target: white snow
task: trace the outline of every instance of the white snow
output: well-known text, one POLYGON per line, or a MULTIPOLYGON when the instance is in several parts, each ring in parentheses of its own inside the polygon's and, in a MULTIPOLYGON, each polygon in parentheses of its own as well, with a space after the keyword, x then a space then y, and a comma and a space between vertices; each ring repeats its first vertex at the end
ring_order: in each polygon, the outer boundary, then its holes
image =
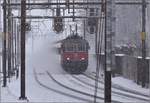
POLYGON ((146 88, 148 89, 144 88, 140 88, 142 87, 136 84, 136 83, 131 80, 126 79, 122 77, 116 77, 112 79, 112 81, 113 83, 121 86, 122 87, 126 88, 130 90, 134 90, 140 92, 144 94, 146 94, 150 96, 150 89, 146 88))
POLYGON ((126 54, 115 54, 115 56, 124 56, 126 54))
MULTIPOLYGON (((66 93, 70 93, 74 95, 77 95, 80 97, 86 98, 90 99, 86 96, 85 96, 75 93, 61 87, 56 84, 46 75, 46 71, 48 71, 53 74, 54 77, 65 85, 67 85, 70 87, 74 87, 74 89, 79 89, 77 90, 85 91, 89 93, 93 94, 93 90, 91 87, 90 89, 84 85, 86 87, 80 86, 82 85, 78 86, 73 83, 70 82, 68 78, 67 80, 66 72, 64 72, 60 65, 60 57, 53 48, 53 45, 51 45, 59 35, 56 35, 56 34, 52 32, 50 36, 48 33, 48 36, 39 38, 32 41, 32 39, 28 39, 27 46, 27 58, 26 63, 27 61, 26 69, 27 67, 26 73, 27 77, 26 78, 26 84, 27 96, 30 102, 62 102, 60 101, 69 102, 81 102, 81 100, 79 100, 65 96, 62 95, 46 89, 40 86, 35 80, 33 69, 35 69, 38 74, 38 79, 44 84, 50 87, 66 93)), ((15 80, 15 78, 13 78, 9 84, 7 89, 2 89, 2 101, 5 102, 11 101, 16 102, 20 102, 18 99, 20 95, 20 80, 15 80), (8 100, 5 98, 9 98, 8 100)), ((125 97, 117 96, 114 95, 113 98, 114 99, 122 101, 129 101, 132 99, 126 99, 125 97)), ((113 79, 114 83, 118 83, 118 81, 121 81, 129 84, 127 80, 119 78, 117 79, 113 79)), ((98 92, 100 93, 99 95, 103 97, 103 93, 102 91, 98 92)), ((90 83, 94 84, 94 80, 93 82, 88 80, 86 80, 90 83)), ((141 92, 145 91, 144 93, 148 91, 144 90, 141 89, 141 92)), ((134 84, 132 88, 136 88, 134 84)))

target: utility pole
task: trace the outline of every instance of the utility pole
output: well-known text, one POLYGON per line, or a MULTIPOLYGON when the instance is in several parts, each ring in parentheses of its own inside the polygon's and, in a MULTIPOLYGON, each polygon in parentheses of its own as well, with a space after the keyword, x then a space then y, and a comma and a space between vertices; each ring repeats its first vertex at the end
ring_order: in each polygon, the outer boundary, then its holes
POLYGON ((101 10, 100 17, 103 17, 99 19, 98 20, 98 21, 96 25, 96 29, 95 40, 95 44, 96 58, 96 75, 95 84, 94 99, 94 103, 97 103, 97 96, 98 82, 99 77, 100 73, 100 67, 101 59, 101 55, 103 43, 103 38, 105 26, 105 18, 104 20, 105 14, 105 1, 103 0, 101 0, 102 4, 101 6, 101 10))
POLYGON ((84 39, 86 39, 85 35, 86 37, 86 20, 82 21, 84 22, 84 36, 83 34, 84 39))
MULTIPOLYGON (((11 38, 11 63, 12 61, 11 65, 12 63, 11 68, 12 68, 11 71, 11 75, 14 75, 14 71, 15 67, 14 68, 15 62, 14 63, 15 56, 14 49, 15 51, 14 44, 15 39, 14 36, 15 38, 14 26, 15 22, 14 24, 14 20, 15 19, 11 18, 11 25, 12 23, 11 28, 12 28, 11 31, 11 35, 12 33, 11 38)), ((13 16, 12 12, 11 15, 12 16, 13 16)))
POLYGON ((145 76, 146 70, 146 0, 142 0, 142 30, 141 34, 142 44, 142 87, 145 87, 146 85, 146 74, 145 76))
MULTIPOLYGON (((11 14, 11 10, 9 5, 8 10, 8 76, 10 79, 12 69, 11 66, 12 65, 11 62, 11 45, 12 37, 12 33, 11 30, 12 32, 12 28, 11 25, 12 27, 11 14)), ((10 0, 8 0, 8 4, 10 4, 10 0)))
MULTIPOLYGON (((15 19, 14 21, 14 40, 15 38, 14 43, 14 62, 15 64, 14 63, 15 71, 17 71, 17 24, 15 19)), ((16 72, 16 76, 17 78, 17 74, 16 72)))
POLYGON ((112 54, 113 40, 113 20, 112 22, 113 18, 113 8, 115 4, 115 0, 105 0, 105 82, 104 87, 105 85, 105 91, 104 95, 105 99, 105 103, 111 103, 111 79, 112 63, 112 58, 113 52, 112 54))
POLYGON ((16 59, 17 57, 16 61, 17 65, 16 77, 18 78, 19 77, 19 73, 20 63, 21 59, 20 61, 20 49, 21 51, 20 46, 20 38, 21 40, 20 36, 20 32, 18 22, 16 25, 17 30, 16 37, 17 35, 16 40, 17 45, 16 43, 17 49, 16 47, 17 51, 16 49, 17 56, 16 59))
POLYGON ((6 0, 4 0, 3 3, 3 87, 6 87, 7 83, 6 70, 6 35, 7 29, 6 30, 7 27, 7 23, 6 25, 7 22, 6 17, 7 19, 7 14, 6 9, 7 11, 6 6, 6 2, 7 4, 6 0))
POLYGON ((25 81, 25 41, 26 27, 26 0, 21 0, 21 95, 19 99, 22 100, 26 100, 27 98, 26 99, 25 86, 26 86, 25 81))
POLYGON ((73 0, 73 23, 75 20, 75 0, 73 0))

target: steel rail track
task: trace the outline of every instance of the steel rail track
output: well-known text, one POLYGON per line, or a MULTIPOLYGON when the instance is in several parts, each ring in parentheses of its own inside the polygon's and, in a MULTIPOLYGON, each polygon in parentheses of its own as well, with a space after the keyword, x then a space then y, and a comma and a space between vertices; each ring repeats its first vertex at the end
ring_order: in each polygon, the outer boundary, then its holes
POLYGON ((34 71, 34 76, 37 83, 42 87, 46 89, 60 94, 73 98, 76 98, 74 99, 85 101, 90 103, 91 101, 90 100, 79 97, 69 94, 66 93, 55 89, 43 84, 44 83, 41 83, 37 76, 37 74, 35 70, 34 71))
MULTIPOLYGON (((93 91, 93 89, 92 88, 90 88, 78 82, 82 82, 76 79, 77 81, 71 79, 69 81, 77 85, 79 85, 79 86, 85 87, 85 88, 88 88, 88 89, 93 91)), ((99 93, 105 93, 103 91, 98 91, 99 93)), ((85 83, 84 84, 89 85, 85 83)), ((72 78, 74 78, 73 76, 72 78)), ((68 79, 67 77, 66 78, 68 79)), ((72 75, 71 75, 72 76, 72 75)), ((84 81, 83 81, 84 82, 84 81)), ((90 85, 90 84, 89 84, 90 85)))
MULTIPOLYGON (((142 96, 149 98, 150 98, 150 96, 139 92, 138 91, 130 90, 127 89, 116 84, 112 84, 112 87, 116 89, 124 91, 130 93, 142 96)), ((93 80, 95 80, 95 78, 91 76, 87 75, 89 74, 83 73, 82 72, 83 76, 85 76, 93 80)), ((103 84, 105 83, 99 80, 98 81, 98 82, 103 84)))
MULTIPOLYGON (((94 97, 94 95, 84 92, 80 91, 76 89, 71 88, 59 82, 47 71, 48 76, 54 81, 58 84, 65 88, 70 90, 81 94, 84 95, 91 97, 95 98, 94 97)), ((114 100, 112 100, 112 103, 122 103, 122 102, 114 100)), ((97 99, 102 100, 104 100, 104 98, 99 96, 97 96, 97 99)))
MULTIPOLYGON (((146 101, 146 102, 150 100, 149 99, 145 99, 141 97, 138 97, 127 94, 122 93, 114 91, 111 92, 118 95, 121 95, 129 98, 133 98, 141 100, 146 101)), ((95 87, 95 86, 82 80, 75 76, 71 75, 73 78, 81 82, 82 83, 83 83, 91 87, 95 87)), ((103 90, 104 92, 104 88, 98 87, 99 90, 103 90)), ((145 97, 145 96, 144 95, 144 97, 145 97)))
MULTIPOLYGON (((78 78, 78 79, 74 78, 73 76, 72 78, 76 79, 77 81, 74 82, 73 80, 70 80, 71 82, 76 83, 77 85, 83 86, 83 87, 88 88, 88 87, 84 86, 86 85, 90 87, 92 87, 92 88, 89 88, 90 90, 94 91, 94 85, 85 82, 85 81, 83 81, 78 78), (77 81, 81 82, 81 83, 77 83, 77 81), (82 85, 85 84, 85 85, 82 85), (84 83, 82 84, 82 83, 84 83), (79 79, 79 80, 78 79, 79 79), (93 88, 93 89, 92 89, 93 88)), ((132 97, 129 97, 127 96, 125 97, 125 96, 123 96, 124 94, 123 95, 122 94, 119 94, 119 92, 116 93, 114 93, 114 95, 115 97, 120 97, 120 98, 127 98, 128 101, 129 99, 133 101, 133 98, 132 97)), ((97 88, 102 91, 98 91, 98 93, 103 93, 104 94, 104 89, 99 87, 97 88)), ((145 102, 146 101, 147 102, 148 100, 141 98, 140 99, 137 97, 138 98, 134 97, 137 100, 137 99, 145 102)), ((125 94, 126 95, 126 94, 125 94)))

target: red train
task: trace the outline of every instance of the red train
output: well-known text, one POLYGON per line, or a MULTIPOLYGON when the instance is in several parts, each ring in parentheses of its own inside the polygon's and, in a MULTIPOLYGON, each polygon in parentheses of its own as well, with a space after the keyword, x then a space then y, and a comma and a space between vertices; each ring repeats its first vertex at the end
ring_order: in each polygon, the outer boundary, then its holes
POLYGON ((65 71, 66 71, 72 74, 79 74, 83 72, 87 69, 88 65, 88 56, 89 44, 86 40, 81 37, 77 35, 73 35, 69 37, 68 37, 64 40, 62 42, 61 47, 60 51, 61 49, 61 64, 65 71))

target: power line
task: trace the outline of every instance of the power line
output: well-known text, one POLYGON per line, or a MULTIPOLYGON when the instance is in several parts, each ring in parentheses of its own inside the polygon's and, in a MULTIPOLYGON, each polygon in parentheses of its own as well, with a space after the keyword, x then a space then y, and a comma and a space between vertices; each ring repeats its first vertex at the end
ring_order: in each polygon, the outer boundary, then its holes
MULTIPOLYGON (((104 18, 100 18, 102 19, 98 19, 97 27, 95 28, 97 29, 96 32, 97 30, 96 35, 96 45, 95 43, 96 47, 96 61, 97 59, 96 66, 96 73, 95 86, 94 101, 94 103, 97 103, 96 98, 97 100, 97 96, 98 84, 98 80, 99 82, 98 78, 99 80, 100 70, 101 56, 102 49, 103 43, 102 45, 103 41, 103 38, 105 26, 104 27, 105 21, 104 23, 104 18)), ((101 14, 100 12, 101 17, 104 17, 105 15, 104 6, 105 8, 105 2, 106 1, 102 0, 103 4, 101 7, 101 14)))

